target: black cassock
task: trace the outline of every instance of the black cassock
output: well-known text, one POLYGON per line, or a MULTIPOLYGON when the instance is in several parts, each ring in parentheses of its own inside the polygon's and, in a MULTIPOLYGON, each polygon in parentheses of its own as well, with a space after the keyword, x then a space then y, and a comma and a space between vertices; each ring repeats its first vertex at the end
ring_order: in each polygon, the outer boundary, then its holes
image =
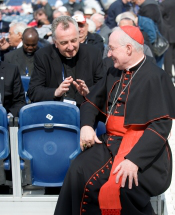
MULTIPOLYGON (((150 197, 158 195, 164 192, 170 186, 172 171, 172 162, 171 151, 167 140, 172 124, 172 119, 175 118, 175 92, 174 87, 169 77, 165 72, 155 65, 148 59, 145 60, 127 71, 121 71, 111 67, 104 78, 98 82, 86 99, 84 103, 81 107, 81 126, 88 125, 93 127, 97 119, 103 121, 105 120, 108 112, 111 108, 118 86, 119 88, 117 97, 119 96, 118 100, 112 109, 112 115, 117 116, 124 116, 124 126, 137 125, 146 125, 146 129, 137 143, 125 157, 134 163, 139 167, 138 176, 139 185, 137 188, 133 182, 133 189, 128 189, 128 180, 124 188, 120 188, 120 197, 122 208, 121 215, 153 215, 153 210, 150 203, 150 197)), ((84 151, 73 161, 64 181, 55 211, 54 215, 100 215, 101 211, 99 207, 98 198, 99 191, 101 187, 108 179, 115 155, 117 154, 122 138, 119 136, 112 136, 105 134, 100 137, 102 144, 96 144, 92 147, 84 151)))

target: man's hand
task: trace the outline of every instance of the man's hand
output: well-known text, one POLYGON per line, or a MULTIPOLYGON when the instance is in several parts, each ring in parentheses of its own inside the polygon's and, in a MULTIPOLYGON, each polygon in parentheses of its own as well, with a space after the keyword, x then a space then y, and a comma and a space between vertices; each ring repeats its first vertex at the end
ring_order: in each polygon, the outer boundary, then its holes
POLYGON ((134 163, 127 159, 126 159, 120 163, 115 169, 113 173, 113 174, 117 174, 116 177, 116 183, 118 183, 120 178, 121 177, 122 177, 121 186, 121 187, 125 187, 125 183, 128 176, 129 178, 129 186, 128 184, 129 189, 132 189, 133 178, 134 179, 135 185, 138 186, 138 176, 137 174, 138 170, 138 166, 134 164, 134 163))
POLYGON ((8 49, 10 45, 9 44, 4 37, 0 39, 0 50, 4 50, 8 49))
POLYGON ((54 96, 57 97, 61 97, 62 95, 68 91, 69 91, 69 87, 72 82, 73 82, 73 78, 71 76, 66 78, 65 79, 55 91, 54 96))
POLYGON ((98 143, 102 143, 97 137, 95 132, 93 128, 89 126, 84 126, 81 128, 80 135, 80 146, 82 151, 88 147, 88 148, 95 144, 95 142, 98 143))
POLYGON ((74 86, 75 86, 78 91, 80 95, 85 96, 89 93, 89 90, 87 86, 84 81, 80 79, 76 79, 76 81, 73 81, 74 86))

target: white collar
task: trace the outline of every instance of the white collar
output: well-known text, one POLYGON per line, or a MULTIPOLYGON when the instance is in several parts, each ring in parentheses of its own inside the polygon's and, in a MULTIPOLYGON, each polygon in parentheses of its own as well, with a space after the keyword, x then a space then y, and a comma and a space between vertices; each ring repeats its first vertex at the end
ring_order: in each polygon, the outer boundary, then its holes
POLYGON ((126 69, 127 71, 131 70, 129 69, 132 68, 139 64, 144 58, 145 56, 144 54, 141 59, 140 59, 134 64, 126 69))

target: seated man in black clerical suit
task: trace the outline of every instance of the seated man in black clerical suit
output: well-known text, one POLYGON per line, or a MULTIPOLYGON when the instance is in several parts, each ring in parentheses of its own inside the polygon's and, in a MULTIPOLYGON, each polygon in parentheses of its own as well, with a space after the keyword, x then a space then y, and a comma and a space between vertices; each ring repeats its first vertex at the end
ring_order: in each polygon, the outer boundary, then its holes
POLYGON ((62 16, 55 19, 52 24, 52 35, 54 44, 43 48, 37 51, 34 56, 34 70, 32 74, 29 86, 28 95, 29 99, 33 102, 46 101, 63 101, 76 104, 79 106, 84 100, 84 96, 86 96, 96 83, 103 77, 102 60, 101 52, 92 45, 82 44, 79 43, 79 31, 77 22, 72 18, 68 16, 62 16))

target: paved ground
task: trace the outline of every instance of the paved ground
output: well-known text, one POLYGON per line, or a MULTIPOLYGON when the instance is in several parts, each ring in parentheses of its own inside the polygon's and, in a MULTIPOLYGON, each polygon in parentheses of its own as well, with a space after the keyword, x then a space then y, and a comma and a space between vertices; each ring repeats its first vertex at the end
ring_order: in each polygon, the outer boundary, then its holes
POLYGON ((164 215, 175 215, 175 121, 174 119, 173 124, 172 130, 171 132, 169 141, 172 152, 172 154, 174 158, 173 163, 173 175, 171 184, 169 188, 165 193, 163 196, 165 205, 164 210, 164 215))

